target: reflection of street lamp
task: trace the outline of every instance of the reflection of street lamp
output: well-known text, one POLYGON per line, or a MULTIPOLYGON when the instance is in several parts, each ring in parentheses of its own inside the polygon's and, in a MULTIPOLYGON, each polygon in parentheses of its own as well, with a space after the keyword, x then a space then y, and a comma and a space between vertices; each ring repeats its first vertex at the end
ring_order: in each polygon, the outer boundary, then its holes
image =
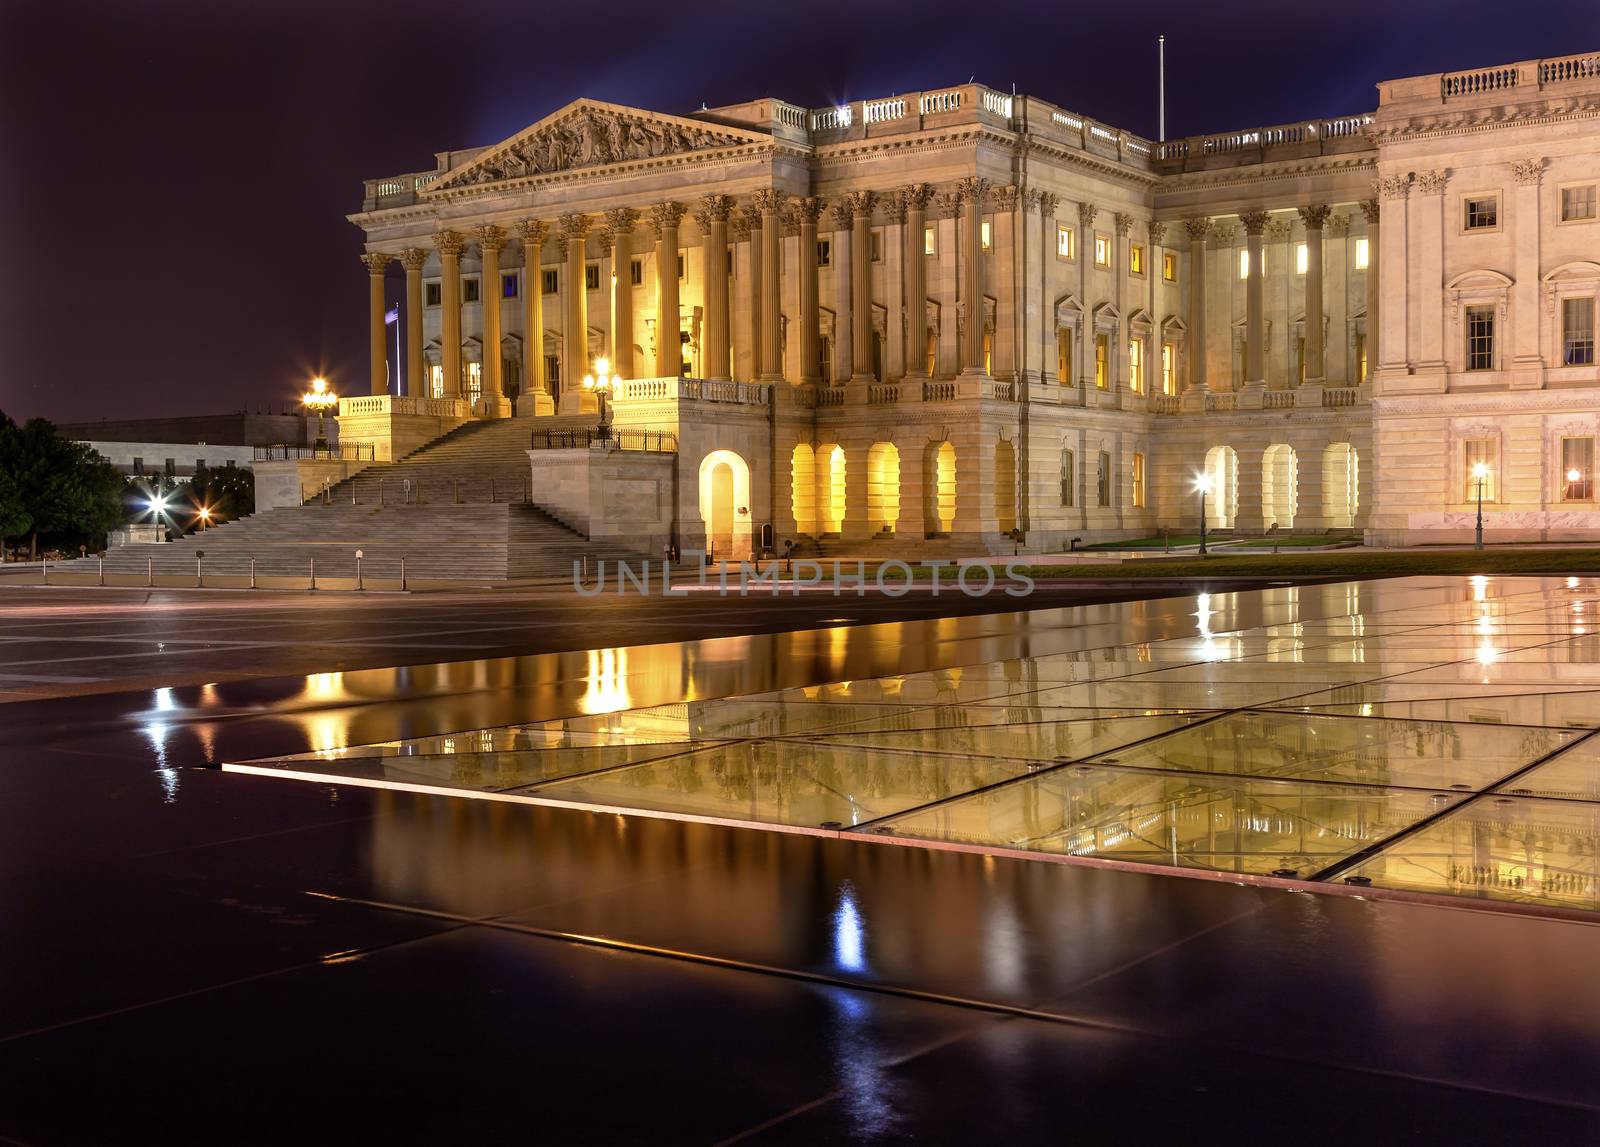
POLYGON ((337 396, 329 387, 326 379, 321 376, 311 379, 311 389, 303 394, 302 403, 309 410, 316 410, 318 417, 318 433, 314 449, 324 451, 328 450, 328 443, 325 434, 325 411, 339 402, 337 396))
POLYGON ((1207 555, 1206 514, 1206 497, 1212 486, 1213 480, 1209 473, 1201 473, 1195 477, 1194 487, 1200 496, 1200 539, 1198 553, 1202 556, 1207 555))
POLYGON ((1477 507, 1475 533, 1475 549, 1480 550, 1484 549, 1483 534, 1483 496, 1485 482, 1489 472, 1488 466, 1483 461, 1474 464, 1472 473, 1476 482, 1476 497, 1477 507))
POLYGON ((610 428, 607 418, 607 397, 621 380, 619 375, 611 374, 609 359, 601 357, 594 360, 594 374, 586 374, 582 380, 584 388, 595 391, 599 402, 600 421, 597 430, 597 437, 601 442, 610 438, 610 428))

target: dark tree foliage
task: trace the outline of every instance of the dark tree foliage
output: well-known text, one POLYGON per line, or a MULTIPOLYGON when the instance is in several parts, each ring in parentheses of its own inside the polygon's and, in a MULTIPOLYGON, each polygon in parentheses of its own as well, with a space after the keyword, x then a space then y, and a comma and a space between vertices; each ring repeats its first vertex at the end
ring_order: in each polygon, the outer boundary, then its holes
POLYGON ((37 557, 41 537, 63 545, 82 542, 98 550, 104 543, 106 533, 123 520, 124 479, 114 466, 86 444, 61 437, 50 422, 35 418, 19 426, 0 412, 0 541, 27 536, 30 556, 37 557))
POLYGON ((224 523, 254 513, 254 475, 246 469, 235 467, 201 468, 197 469, 188 486, 188 496, 196 511, 203 506, 211 508, 211 524, 224 523))

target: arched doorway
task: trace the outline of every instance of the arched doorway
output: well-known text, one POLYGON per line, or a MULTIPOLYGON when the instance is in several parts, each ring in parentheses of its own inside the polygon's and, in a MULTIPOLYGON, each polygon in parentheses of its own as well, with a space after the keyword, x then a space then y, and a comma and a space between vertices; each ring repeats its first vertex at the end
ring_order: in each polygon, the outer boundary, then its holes
POLYGON ((1205 472, 1210 478, 1210 490, 1207 496, 1207 524, 1212 528, 1233 528, 1237 511, 1237 455, 1233 448, 1226 446, 1215 446, 1206 453, 1205 472))
POLYGON ((1331 528, 1353 528, 1359 508, 1359 465, 1358 452, 1349 442, 1330 444, 1323 452, 1323 491, 1326 524, 1331 528))
POLYGON ((1002 534, 1008 534, 1016 528, 1016 465, 1015 447, 1010 441, 1002 439, 996 443, 994 469, 994 492, 997 527, 1002 534))
POLYGON ((791 459, 791 505, 797 533, 813 535, 817 532, 815 452, 809 443, 800 443, 793 448, 791 459))
POLYGON ((726 450, 711 451, 702 461, 698 475, 699 509, 705 529, 708 551, 718 560, 747 558, 750 553, 751 522, 749 510, 750 496, 750 476, 748 464, 736 453, 726 450))
POLYGON ((846 462, 844 449, 836 444, 829 447, 822 447, 822 457, 817 460, 818 500, 817 513, 822 531, 826 533, 839 534, 842 530, 846 500, 846 462))
POLYGON ((927 534, 945 534, 951 532, 955 522, 957 458, 953 445, 946 440, 927 445, 924 457, 924 527, 927 534))
POLYGON ((1262 456, 1262 506, 1265 529, 1271 530, 1275 526, 1281 530, 1289 530, 1293 528, 1297 511, 1298 495, 1298 480, 1297 457, 1291 445, 1279 443, 1269 446, 1262 456))
POLYGON ((876 443, 870 448, 868 456, 868 510, 869 520, 876 531, 894 533, 898 522, 900 502, 900 461, 897 447, 891 443, 876 443))

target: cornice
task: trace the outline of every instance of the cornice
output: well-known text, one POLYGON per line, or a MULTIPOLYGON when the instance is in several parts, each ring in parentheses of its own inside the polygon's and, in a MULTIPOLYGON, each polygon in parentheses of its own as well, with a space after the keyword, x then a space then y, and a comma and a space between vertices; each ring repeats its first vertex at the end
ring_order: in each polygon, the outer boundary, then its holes
POLYGON ((1559 123, 1600 117, 1600 95, 1557 101, 1543 101, 1536 109, 1514 104, 1472 110, 1451 115, 1446 111, 1419 121, 1418 117, 1409 117, 1391 124, 1377 123, 1368 128, 1368 135, 1381 145, 1422 139, 1455 137, 1509 128, 1559 123))
POLYGON ((1576 387, 1554 390, 1527 390, 1463 391, 1424 395, 1374 396, 1371 401, 1375 415, 1418 415, 1459 416, 1503 413, 1552 412, 1590 413, 1600 406, 1600 388, 1576 387))
POLYGON ((455 202, 463 199, 490 198, 500 194, 585 183, 599 183, 632 176, 645 172, 688 167, 724 167, 740 161, 785 155, 808 159, 812 153, 811 147, 778 141, 772 141, 706 151, 689 151, 589 168, 581 168, 514 178, 492 183, 422 191, 423 201, 432 203, 455 202))
POLYGON ((1379 156, 1374 153, 1334 159, 1319 157, 1303 161, 1288 161, 1273 165, 1253 165, 1249 168, 1228 168, 1210 172, 1187 173, 1164 177, 1157 186, 1157 191, 1162 194, 1235 187, 1243 187, 1288 180, 1310 175, 1368 172, 1375 176, 1379 156))

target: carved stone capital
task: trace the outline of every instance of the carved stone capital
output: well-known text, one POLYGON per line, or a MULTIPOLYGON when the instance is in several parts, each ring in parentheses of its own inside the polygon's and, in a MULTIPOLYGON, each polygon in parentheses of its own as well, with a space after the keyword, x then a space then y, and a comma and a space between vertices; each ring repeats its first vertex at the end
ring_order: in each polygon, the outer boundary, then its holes
POLYGON ((963 203, 976 203, 981 211, 991 185, 988 179, 976 176, 968 176, 957 181, 956 192, 963 203))
POLYGON ((1078 209, 1080 222, 1083 227, 1087 228, 1092 226, 1100 209, 1094 203, 1087 201, 1079 202, 1078 209))
POLYGON ((1298 207, 1297 211, 1307 230, 1315 230, 1323 228, 1331 213, 1331 207, 1323 204, 1298 207))
POLYGON ((1167 229, 1166 223, 1152 221, 1148 226, 1148 235, 1149 241, 1152 246, 1157 246, 1162 245, 1167 229))
POLYGON ((1374 186, 1380 198, 1387 200, 1401 200, 1408 197, 1410 190, 1410 177, 1406 175, 1393 175, 1381 177, 1375 181, 1374 186))
POLYGON ((868 190, 856 190, 846 193, 844 198, 849 205, 853 216, 860 218, 870 218, 874 200, 874 193, 868 190))
POLYGON ((654 204, 650 209, 651 225, 659 238, 665 230, 677 229, 687 209, 683 204, 671 201, 654 204))
POLYGON ((901 188, 897 193, 897 197, 906 210, 924 211, 933 200, 935 194, 933 188, 925 183, 918 183, 901 188))
POLYGON ((749 241, 751 234, 751 227, 749 219, 743 212, 734 215, 730 220, 730 235, 735 242, 749 241))
POLYGON ((883 206, 886 221, 895 224, 904 224, 906 216, 906 210, 905 205, 898 195, 892 194, 885 196, 881 196, 880 201, 883 206))
POLYGON ((1040 193, 1040 212, 1042 217, 1051 218, 1055 217, 1061 199, 1056 193, 1045 191, 1040 193))
POLYGON ((702 229, 708 229, 713 222, 726 222, 735 205, 732 197, 722 194, 712 194, 704 197, 695 213, 696 220, 702 229))
POLYGON ((1034 188, 1025 188, 1022 194, 1022 206, 1025 214, 1037 213, 1040 205, 1042 193, 1034 188))
POLYGON ((1360 207, 1367 223, 1374 226, 1379 222, 1380 214, 1380 205, 1378 199, 1369 199, 1361 202, 1360 207))
POLYGON ((1248 211, 1239 213, 1239 219, 1247 234, 1253 236, 1262 234, 1269 219, 1268 211, 1248 211))
POLYGON ((484 224, 475 228, 473 234, 474 239, 483 253, 496 252, 504 247, 506 236, 504 229, 494 224, 484 224))
POLYGON ((939 193, 935 206, 936 217, 959 219, 961 212, 961 197, 958 191, 950 190, 939 193))
POLYGON ((848 196, 842 199, 834 201, 829 208, 836 229, 847 229, 852 225, 853 213, 848 196))
POLYGON ((1347 235, 1350 227, 1351 217, 1343 214, 1330 215, 1327 221, 1327 229, 1330 235, 1337 237, 1347 235))
POLYGON ((1219 245, 1225 245, 1231 243, 1234 239, 1236 228, 1233 224, 1220 220, 1212 222, 1210 230, 1211 237, 1219 245))
POLYGON ((522 241, 526 245, 538 245, 543 243, 549 235, 549 226, 545 221, 534 219, 524 219, 517 222, 515 228, 522 241))
POLYGON ((754 194, 753 199, 754 203, 764 216, 776 216, 780 213, 786 197, 783 191, 775 189, 761 189, 754 194))
POLYGON ((421 271, 425 265, 428 253, 425 249, 413 247, 408 247, 401 254, 400 261, 404 269, 409 273, 421 271))
POLYGON ((604 219, 605 228, 610 232, 614 239, 625 238, 632 233, 638 221, 639 215, 638 211, 632 208, 623 207, 611 209, 605 212, 604 219))
POLYGON ((1288 219, 1279 218, 1269 219, 1265 231, 1268 238, 1274 241, 1286 241, 1290 236, 1292 225, 1288 219))
POLYGON ((994 188, 991 194, 994 206, 997 211, 1015 211, 1019 202, 1019 190, 1016 186, 1008 185, 994 188))
POLYGON ((394 256, 382 253, 364 253, 361 257, 362 262, 366 265, 370 276, 380 277, 385 274, 389 263, 393 260, 394 256))
POLYGON ((438 232, 434 236, 435 248, 443 258, 455 259, 459 257, 466 243, 465 237, 456 232, 447 230, 438 232))
POLYGON ((1190 216, 1183 220, 1184 227, 1191 240, 1196 242, 1203 241, 1211 231, 1211 220, 1204 216, 1190 216))
POLYGON ((1124 212, 1116 212, 1114 216, 1114 223, 1117 234, 1121 236, 1127 236, 1131 231, 1135 218, 1132 214, 1124 212))
POLYGON ((1545 163, 1542 158, 1530 158, 1516 161, 1511 164, 1514 179, 1520 185, 1536 185, 1540 182, 1545 163))
POLYGON ((563 238, 570 242, 575 241, 581 243, 589 233, 593 222, 589 216, 579 213, 573 213, 560 216, 559 223, 563 238))
POLYGON ((1417 184, 1420 194, 1429 195, 1443 195, 1448 179, 1448 172, 1439 170, 1418 173, 1417 184))

